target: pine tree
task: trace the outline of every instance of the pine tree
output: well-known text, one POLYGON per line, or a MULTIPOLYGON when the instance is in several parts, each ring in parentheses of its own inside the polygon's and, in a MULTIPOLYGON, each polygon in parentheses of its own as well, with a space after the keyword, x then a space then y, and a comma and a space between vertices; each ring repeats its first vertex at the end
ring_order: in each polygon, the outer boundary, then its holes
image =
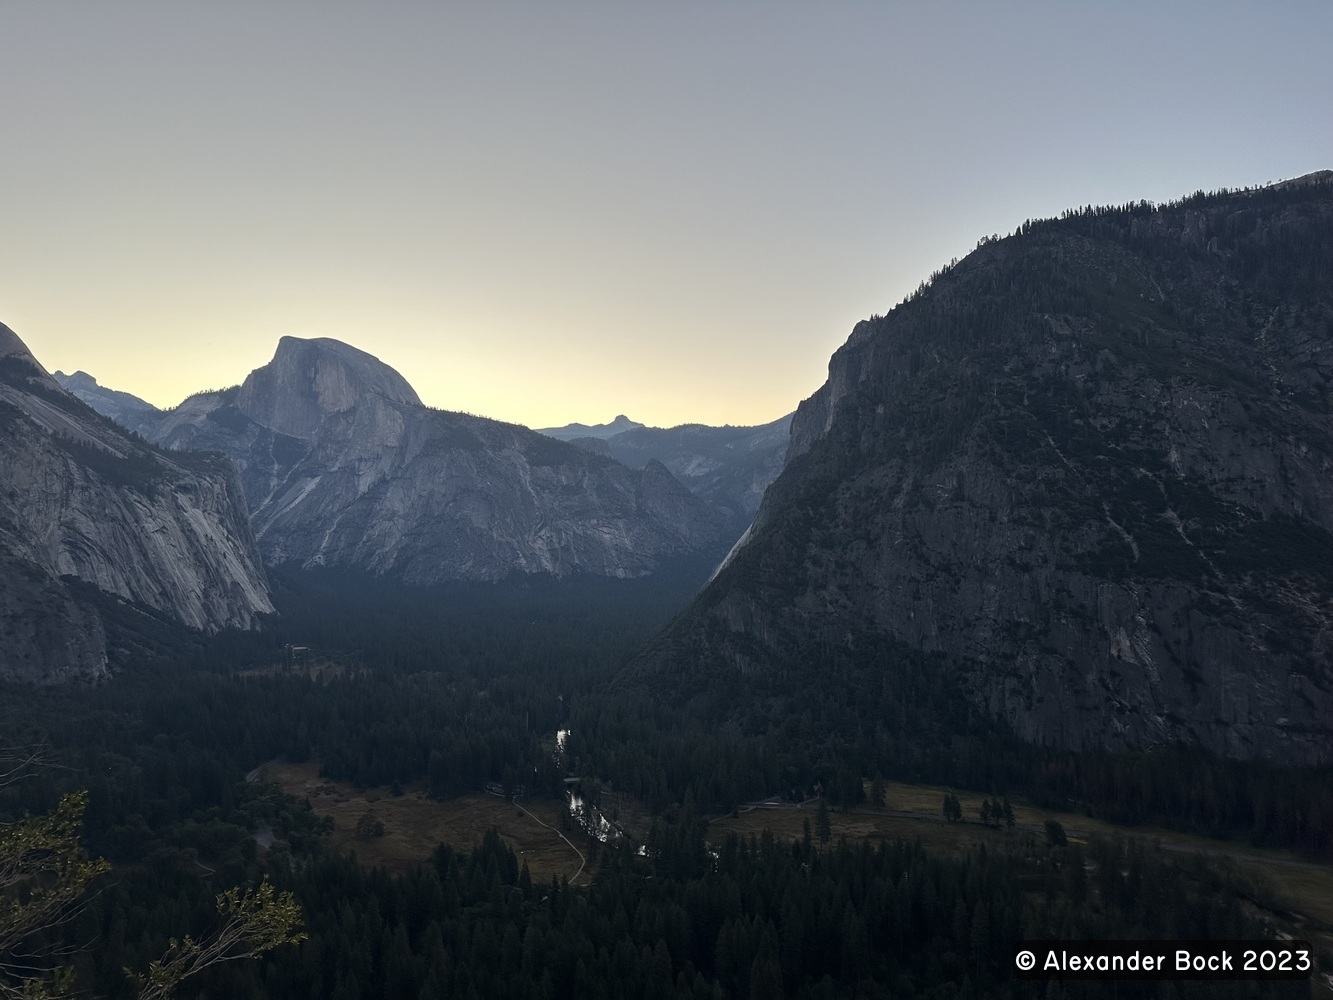
POLYGON ((943 802, 943 814, 947 822, 958 822, 962 820, 962 810, 961 805, 956 795, 951 791, 946 793, 943 802))
POLYGON ((871 788, 871 801, 874 806, 882 808, 886 805, 886 784, 883 778, 877 777, 872 781, 871 788))

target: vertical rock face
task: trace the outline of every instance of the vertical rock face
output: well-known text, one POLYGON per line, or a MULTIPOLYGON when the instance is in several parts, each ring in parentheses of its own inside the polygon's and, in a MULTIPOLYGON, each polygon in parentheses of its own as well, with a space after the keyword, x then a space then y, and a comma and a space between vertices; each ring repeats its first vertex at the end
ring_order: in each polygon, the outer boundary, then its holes
POLYGON ((748 537, 692 607, 634 668, 650 675, 686 661, 711 663, 713 671, 778 671, 825 648, 883 648, 883 638, 943 657, 972 699, 1030 740, 1068 747, 1130 747, 1185 739, 1229 755, 1307 762, 1333 760, 1333 185, 1322 175, 1272 189, 1192 198, 1170 207, 1126 206, 1028 225, 1021 235, 987 243, 885 317, 861 323, 830 362, 828 382, 796 412, 787 464, 767 494, 748 537))
MULTIPOLYGON (((253 421, 276 432, 309 442, 319 438, 327 423, 342 418, 375 420, 389 413, 423 408, 419 397, 402 376, 367 353, 328 338, 309 340, 283 337, 271 364, 252 372, 236 394, 235 406, 253 421)), ((379 435, 383 429, 365 422, 354 427, 352 432, 370 436, 367 445, 394 443, 379 435)))
POLYGON ((241 387, 190 397, 143 432, 167 448, 221 451, 240 468, 258 542, 268 562, 352 568, 420 584, 462 579, 496 580, 513 573, 644 575, 674 556, 717 551, 726 544, 721 518, 659 467, 640 472, 515 425, 426 408, 400 374, 365 353, 334 340, 282 339, 271 364, 252 372, 241 387))
POLYGON ((101 674, 106 668, 105 632, 98 612, 81 600, 66 578, 84 582, 110 594, 145 605, 193 628, 211 631, 226 626, 251 627, 257 615, 273 611, 239 484, 229 463, 215 456, 168 456, 132 437, 58 386, 10 329, 0 326, 0 551, 5 555, 0 577, 0 675, 40 681, 101 674))

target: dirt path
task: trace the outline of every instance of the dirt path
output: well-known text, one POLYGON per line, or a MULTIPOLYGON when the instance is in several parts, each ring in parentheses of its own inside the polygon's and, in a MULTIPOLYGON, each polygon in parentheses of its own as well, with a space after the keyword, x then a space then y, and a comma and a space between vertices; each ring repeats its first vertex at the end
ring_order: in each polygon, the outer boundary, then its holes
POLYGON ((527 809, 516 798, 512 800, 514 805, 540 825, 555 832, 580 858, 580 868, 568 881, 567 885, 573 885, 576 880, 582 873, 586 865, 586 857, 561 831, 547 824, 527 809))

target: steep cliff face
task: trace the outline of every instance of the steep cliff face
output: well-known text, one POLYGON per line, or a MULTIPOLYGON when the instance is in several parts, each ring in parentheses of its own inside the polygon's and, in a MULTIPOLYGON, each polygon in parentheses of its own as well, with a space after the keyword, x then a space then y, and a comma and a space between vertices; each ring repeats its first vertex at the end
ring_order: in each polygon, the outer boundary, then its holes
POLYGON ((252 373, 241 387, 189 398, 144 432, 168 448, 215 450, 232 457, 240 468, 258 542, 268 562, 354 568, 418 584, 460 579, 495 580, 514 572, 562 575, 581 572, 621 577, 643 576, 671 557, 715 550, 725 543, 720 518, 661 468, 640 472, 515 425, 424 407, 402 376, 369 355, 331 339, 283 338, 272 363, 252 373))
POLYGON ((153 608, 186 625, 210 631, 226 626, 251 627, 257 615, 273 611, 235 470, 217 456, 170 457, 133 438, 59 387, 11 331, 0 325, 0 549, 5 559, 0 575, 0 675, 43 681, 105 672, 105 634, 99 614, 82 602, 63 578, 72 577, 112 594, 153 608))
POLYGON ((750 533, 691 609, 635 669, 652 674, 691 657, 719 671, 775 671, 826 646, 852 652, 873 636, 944 656, 972 699, 1030 740, 1069 747, 1126 747, 1186 739, 1229 755, 1308 761, 1333 760, 1333 184, 1325 176, 1244 194, 1199 196, 1169 207, 1129 206, 1028 225, 1021 235, 987 243, 887 316, 861 323, 830 362, 828 382, 796 412, 787 465, 766 496, 750 533))

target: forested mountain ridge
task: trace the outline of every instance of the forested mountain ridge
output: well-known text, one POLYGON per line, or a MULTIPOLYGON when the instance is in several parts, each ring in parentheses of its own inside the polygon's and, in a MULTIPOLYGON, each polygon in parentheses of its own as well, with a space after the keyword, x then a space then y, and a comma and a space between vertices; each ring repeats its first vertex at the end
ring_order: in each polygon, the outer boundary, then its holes
POLYGON ((147 417, 138 425, 144 435, 168 448, 219 451, 237 462, 261 550, 267 562, 355 569, 416 585, 457 580, 498 580, 512 573, 630 577, 651 573, 667 559, 725 548, 722 519, 654 462, 640 472, 513 424, 425 407, 402 375, 372 356, 335 340, 282 337, 272 362, 254 371, 240 387, 194 395, 172 410, 147 417))
POLYGON ((1259 190, 1194 196, 1164 207, 1141 204, 1076 211, 987 240, 888 314, 860 323, 830 362, 828 382, 797 410, 786 467, 767 493, 746 541, 687 611, 630 668, 634 678, 669 677, 672 690, 721 688, 756 675, 782 690, 839 685, 820 665, 836 662, 890 671, 887 647, 938 656, 971 702, 1031 741, 1072 748, 1142 746, 1182 740, 1233 756, 1317 763, 1333 755, 1333 172, 1259 190))
POLYGON ((107 636, 102 612, 80 585, 152 608, 177 622, 209 632, 228 626, 249 627, 273 609, 234 468, 216 455, 170 456, 122 430, 59 387, 12 331, 0 324, 0 634, 0 676, 45 682, 105 673, 107 636))

